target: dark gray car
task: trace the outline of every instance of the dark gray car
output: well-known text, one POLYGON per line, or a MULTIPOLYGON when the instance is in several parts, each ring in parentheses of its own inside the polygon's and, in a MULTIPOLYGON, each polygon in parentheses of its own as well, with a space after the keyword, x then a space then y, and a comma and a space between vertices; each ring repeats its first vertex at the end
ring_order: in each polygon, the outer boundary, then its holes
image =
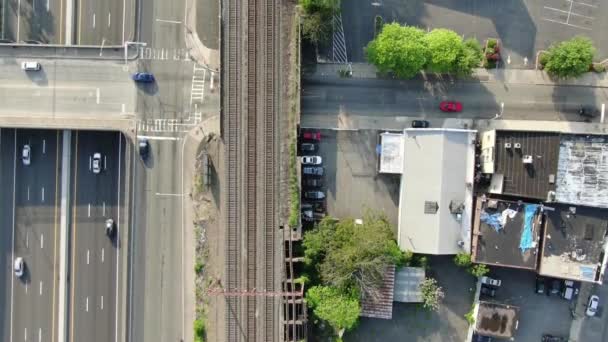
POLYGON ((324 172, 324 168, 319 166, 306 166, 308 167, 303 167, 303 171, 302 171, 304 175, 317 176, 323 176, 324 172))

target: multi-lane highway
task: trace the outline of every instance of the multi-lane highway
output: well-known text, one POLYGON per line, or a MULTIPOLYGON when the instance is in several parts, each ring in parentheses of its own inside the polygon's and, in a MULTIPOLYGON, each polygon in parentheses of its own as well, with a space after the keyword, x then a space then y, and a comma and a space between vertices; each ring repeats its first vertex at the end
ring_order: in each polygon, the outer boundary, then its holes
POLYGON ((66 5, 66 0, 33 0, 29 1, 11 0, 3 0, 2 5, 2 38, 19 43, 26 42, 30 43, 57 44, 63 43, 63 34, 65 27, 65 17, 64 13, 66 5))
POLYGON ((2 339, 8 341, 49 341, 55 338, 56 334, 57 315, 59 214, 58 210, 59 162, 59 152, 61 148, 60 132, 49 130, 24 130, 0 129, 1 170, 3 195, 1 208, 2 228, 5 238, 3 242, 3 265, 7 265, 2 286, 6 286, 4 293, 3 313, 9 325, 4 327, 2 339), (24 258, 25 271, 22 277, 16 277, 12 268, 12 260, 18 257, 24 258), (29 166, 22 158, 22 150, 25 145, 31 146, 31 154, 29 166))
POLYGON ((115 0, 107 1, 85 0, 77 0, 78 16, 77 45, 121 45, 126 41, 132 38, 134 18, 134 0, 115 0))
POLYGON ((73 135, 72 143, 71 210, 72 219, 71 240, 71 256, 70 332, 70 342, 84 341, 101 342, 116 341, 118 337, 117 323, 120 317, 117 311, 119 278, 118 267, 119 239, 120 233, 108 236, 105 229, 106 219, 112 219, 118 231, 128 221, 124 215, 124 180, 125 172, 123 159, 126 144, 123 135, 113 132, 98 132, 76 131, 73 135), (95 153, 100 153, 101 157, 100 173, 96 173, 93 158, 95 153))

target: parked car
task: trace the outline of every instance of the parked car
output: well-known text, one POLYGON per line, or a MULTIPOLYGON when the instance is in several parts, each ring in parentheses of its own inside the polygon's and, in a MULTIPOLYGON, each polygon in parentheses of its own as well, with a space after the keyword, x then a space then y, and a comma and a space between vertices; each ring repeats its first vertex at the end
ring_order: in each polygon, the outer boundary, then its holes
POLYGON ((112 237, 114 235, 115 229, 115 224, 112 218, 108 218, 105 223, 105 230, 106 234, 108 237, 112 237))
POLYGON ((322 202, 313 202, 311 203, 305 202, 304 201, 301 205, 302 210, 312 210, 316 213, 320 213, 325 214, 325 208, 322 202))
POLYGON ((562 288, 562 292, 561 294, 564 299, 568 300, 572 300, 579 292, 579 286, 578 282, 575 282, 571 280, 568 280, 564 281, 564 287, 562 288))
POLYGON ((597 313, 597 311, 599 304, 599 297, 596 295, 592 295, 589 300, 587 308, 586 313, 587 316, 592 317, 597 313))
POLYGON ((142 72, 138 72, 132 75, 132 80, 136 82, 149 83, 151 83, 155 81, 153 74, 149 73, 142 72))
POLYGON ((428 128, 430 125, 428 121, 424 120, 413 120, 411 124, 411 127, 414 128, 428 128))
POLYGON ((22 150, 22 163, 27 166, 28 165, 30 165, 31 161, 31 148, 29 144, 25 144, 22 150))
POLYGON ((308 167, 303 167, 303 171, 301 172, 305 175, 316 176, 323 176, 324 172, 324 168, 320 166, 306 166, 308 167))
POLYGON ((550 287, 548 293, 547 291, 547 295, 559 295, 561 291, 562 285, 561 281, 556 279, 552 279, 551 281, 550 279, 550 287))
POLYGON ((303 194, 304 198, 308 200, 321 200, 325 199, 325 194, 321 191, 305 191, 303 194))
POLYGON ((460 102, 452 101, 444 101, 440 103, 440 109, 445 112, 461 112, 462 110, 462 105, 460 102))
POLYGON ((311 178, 306 178, 304 179, 303 180, 303 186, 308 187, 320 187, 324 184, 323 183, 321 179, 311 178))
POLYGON ((304 152, 315 152, 317 149, 317 145, 313 143, 302 143, 301 146, 301 151, 304 152))
POLYGON ((99 153, 94 153, 92 159, 92 172, 95 174, 99 174, 101 171, 101 154, 99 153))
POLYGON ((23 276, 25 267, 25 264, 22 257, 16 257, 14 261, 14 272, 16 276, 20 278, 21 277, 23 276))
POLYGON ((567 338, 563 337, 555 336, 547 334, 544 334, 542 337, 542 342, 567 342, 568 340, 567 338))
POLYGON ((481 291, 481 294, 491 297, 495 297, 496 291, 494 288, 487 287, 485 286, 481 286, 480 293, 481 291))
POLYGON ((302 166, 303 165, 318 165, 322 164, 322 158, 319 156, 303 156, 301 159, 302 166))
POLYGON ((325 217, 325 214, 321 213, 314 212, 312 209, 307 209, 302 211, 302 219, 303 219, 307 221, 320 220, 324 217, 325 217))
POLYGON ((535 292, 538 294, 544 294, 546 290, 545 289, 545 279, 541 277, 536 277, 536 281, 535 292))
POLYGON ((304 132, 302 136, 303 139, 308 140, 320 141, 321 139, 321 133, 319 132, 304 132))
POLYGON ((492 340, 492 338, 487 336, 479 335, 476 333, 473 334, 472 342, 491 342, 492 340))
POLYGON ((481 279, 481 283, 487 285, 491 286, 498 287, 501 285, 501 280, 497 279, 495 279, 485 276, 484 275, 481 279))
POLYGON ((598 112, 599 112, 595 107, 589 106, 581 105, 579 109, 579 115, 583 117, 592 118, 596 116, 597 116, 598 112))
POLYGON ((138 144, 139 149, 139 153, 142 159, 146 159, 148 157, 149 151, 149 144, 148 140, 144 138, 140 138, 138 144))
POLYGON ((38 62, 34 61, 23 61, 21 65, 22 70, 27 71, 39 71, 41 68, 40 64, 38 62))

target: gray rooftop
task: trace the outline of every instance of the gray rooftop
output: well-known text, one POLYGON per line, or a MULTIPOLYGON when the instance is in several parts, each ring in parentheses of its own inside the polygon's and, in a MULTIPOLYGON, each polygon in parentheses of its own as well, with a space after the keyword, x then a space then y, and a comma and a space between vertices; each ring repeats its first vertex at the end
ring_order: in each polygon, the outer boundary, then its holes
POLYGON ((495 152, 495 166, 494 175, 502 174, 504 178, 502 194, 539 199, 546 199, 548 192, 555 190, 555 178, 557 171, 557 164, 559 149, 559 134, 548 132, 536 132, 504 131, 496 131, 495 152), (526 165, 523 161, 525 156, 531 156, 533 162, 526 165), (505 144, 512 146, 506 149, 505 144))
POLYGON ((604 248, 604 241, 608 226, 608 209, 603 209, 579 206, 573 206, 555 203, 550 205, 556 211, 546 211, 546 223, 543 250, 539 273, 555 277, 593 282, 598 280, 600 264, 604 261, 601 259, 604 248))
POLYGON ((557 202, 608 208, 608 138, 604 136, 566 135, 562 135, 560 142, 559 160, 558 162, 556 198, 557 202))

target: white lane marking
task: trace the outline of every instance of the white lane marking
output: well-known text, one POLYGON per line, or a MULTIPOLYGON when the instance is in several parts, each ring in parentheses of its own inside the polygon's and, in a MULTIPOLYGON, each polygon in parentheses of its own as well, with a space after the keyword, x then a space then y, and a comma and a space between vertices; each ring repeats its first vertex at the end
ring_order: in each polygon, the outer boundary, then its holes
POLYGON ((116 237, 117 254, 116 259, 116 270, 115 305, 115 342, 118 342, 118 297, 119 272, 120 248, 118 248, 120 245, 120 209, 121 205, 120 200, 121 178, 121 171, 122 149, 122 134, 119 132, 118 168, 118 182, 117 205, 117 221, 116 226, 117 230, 116 237))
POLYGON ((101 295, 100 307, 102 311, 103 310, 104 304, 103 295, 101 295))
POLYGON ((87 313, 89 310, 89 297, 86 297, 86 303, 85 308, 87 313))
POLYGON ((106 217, 105 216, 105 211, 106 207, 105 202, 106 201, 102 202, 102 216, 106 217))
POLYGON ((39 286, 39 295, 42 295, 42 291, 43 283, 44 282, 40 281, 39 286))
POLYGON ((92 216, 91 215, 91 206, 89 202, 88 207, 88 217, 92 216))
POLYGON ((107 156, 104 156, 104 170, 108 169, 107 168, 107 156))
POLYGON ((25 286, 25 292, 27 295, 28 291, 28 284, 26 281, 25 286))
POLYGON ((89 265, 90 261, 90 250, 87 250, 87 265, 89 265))
POLYGON ((92 25, 94 29, 95 28, 96 18, 95 12, 93 15, 92 25))
POLYGON ((41 234, 40 247, 42 249, 43 249, 44 241, 44 236, 45 235, 41 234))
POLYGON ((17 40, 19 43, 20 39, 20 16, 21 10, 20 6, 21 0, 18 0, 17 19, 17 40))
POLYGON ((571 1, 571 2, 585 6, 591 7, 593 8, 597 8, 597 6, 595 5, 590 4, 581 2, 573 1, 571 1))
POLYGON ((89 171, 91 171, 92 167, 92 158, 90 155, 89 160, 89 171))
POLYGON ((42 187, 41 192, 41 197, 43 203, 45 200, 45 189, 46 188, 42 187))
POLYGON ((124 104, 125 103, 121 104, 121 113, 125 113, 126 109, 126 105, 124 104))
POLYGON ((543 19, 543 20, 556 23, 565 25, 573 27, 590 31, 593 29, 589 28, 588 28, 580 26, 567 23, 555 20, 544 18, 543 19))
POLYGON ((108 16, 108 27, 112 26, 111 25, 111 14, 109 11, 108 16))
POLYGON ((144 138, 150 140, 170 140, 174 141, 181 140, 181 138, 177 137, 172 137, 154 136, 149 136, 139 135, 136 137, 140 138, 144 138))
POLYGON ((183 23, 180 21, 170 20, 158 19, 157 17, 156 21, 159 22, 166 23, 179 24, 183 23))
POLYGON ((46 3, 46 9, 48 13, 50 9, 50 0, 47 0, 46 3))
POLYGON ((46 141, 47 140, 43 139, 43 143, 42 152, 44 154, 46 154, 46 141))
POLYGON ((96 88, 96 103, 99 104, 100 104, 100 88, 96 88))
POLYGON ((594 19, 596 18, 588 16, 587 16, 576 13, 571 12, 550 7, 546 6, 543 7, 546 9, 553 10, 559 12, 568 14, 567 21, 568 23, 570 15, 575 16, 577 16, 593 20, 594 19))
POLYGON ((154 195, 159 196, 167 196, 182 197, 183 195, 184 194, 168 193, 158 193, 158 192, 154 195))
POLYGON ((601 110, 601 123, 604 123, 605 111, 605 105, 606 104, 602 103, 601 110))
POLYGON ((30 198, 30 188, 28 185, 27 190, 27 199, 29 202, 30 198))
POLYGON ((27 341, 27 328, 24 328, 24 340, 27 341))
POLYGON ((101 261, 103 264, 104 260, 104 254, 105 256, 104 252, 104 248, 102 248, 101 253, 101 261))
MULTIPOLYGON (((14 148, 14 154, 13 177, 13 192, 12 213, 11 246, 11 260, 14 264, 15 256, 15 215, 16 181, 16 174, 17 152, 17 132, 15 129, 14 148)), ((13 315, 14 293, 14 276, 11 276, 11 288, 10 311, 10 326, 9 331, 10 341, 13 341, 13 315)), ((19 37, 19 34, 16 35, 19 37)), ((18 22, 20 21, 18 18, 18 22)), ((26 284, 27 287, 27 281, 26 284)))
POLYGON ((41 328, 39 328, 38 341, 41 342, 42 338, 41 340, 41 328))

